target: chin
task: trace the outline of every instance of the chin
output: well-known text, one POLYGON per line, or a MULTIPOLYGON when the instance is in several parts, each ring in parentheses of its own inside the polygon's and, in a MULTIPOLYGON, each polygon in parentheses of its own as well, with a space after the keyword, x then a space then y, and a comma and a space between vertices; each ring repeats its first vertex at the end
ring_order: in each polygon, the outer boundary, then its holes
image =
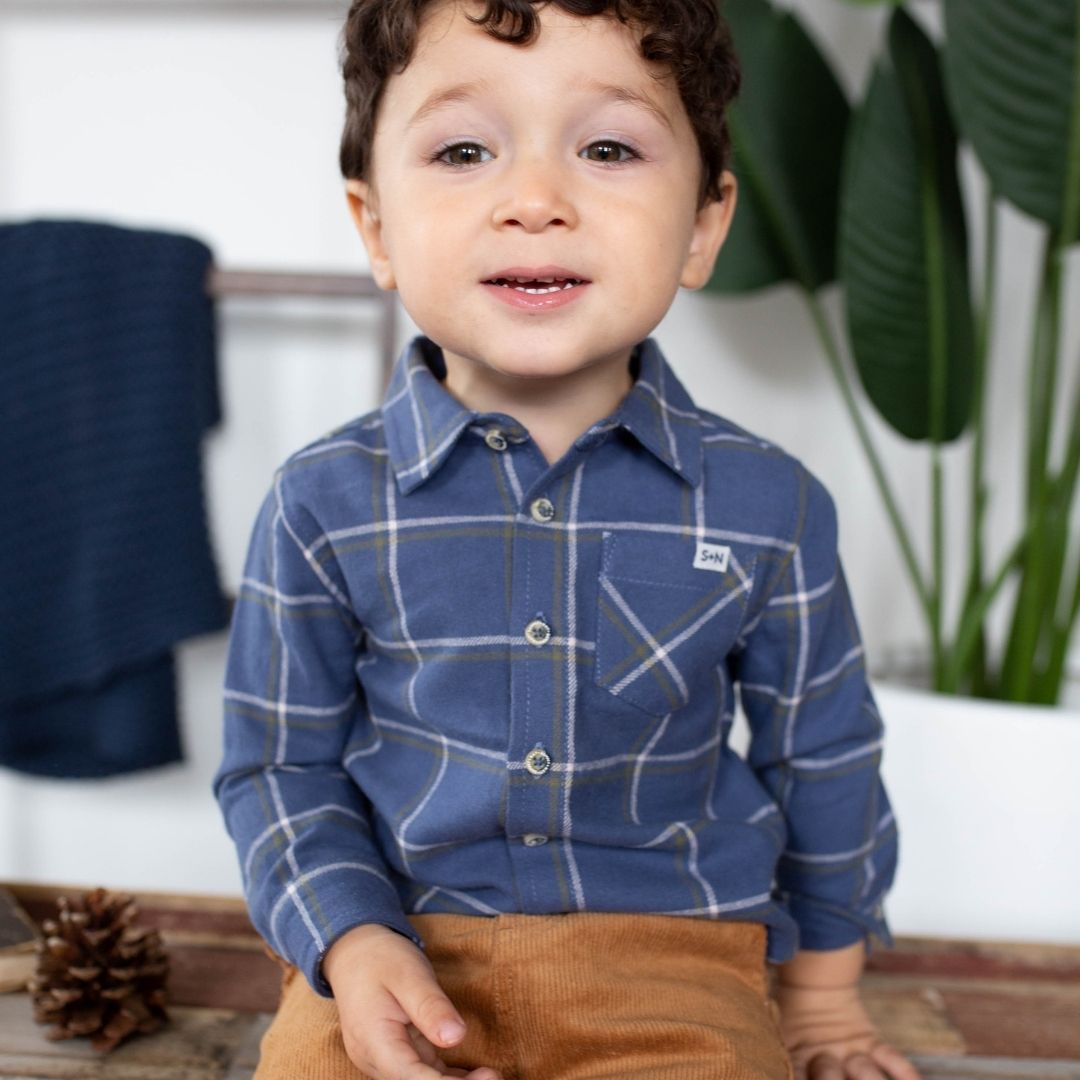
POLYGON ((569 359, 565 354, 554 356, 541 354, 527 357, 519 355, 505 362, 496 362, 488 364, 491 369, 507 377, 529 380, 539 380, 569 376, 590 366, 586 361, 569 359))
POLYGON ((519 343, 509 344, 493 350, 490 346, 473 349, 467 347, 459 349, 451 345, 443 345, 444 350, 467 359, 473 364, 496 375, 514 378, 539 379, 569 374, 589 365, 578 352, 559 347, 556 343, 536 344, 524 341, 519 343))

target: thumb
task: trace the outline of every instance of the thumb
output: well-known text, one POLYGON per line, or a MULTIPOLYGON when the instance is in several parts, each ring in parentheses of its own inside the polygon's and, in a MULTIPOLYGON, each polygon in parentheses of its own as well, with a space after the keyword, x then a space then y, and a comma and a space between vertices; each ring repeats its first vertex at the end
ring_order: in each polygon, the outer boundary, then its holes
POLYGON ((404 982, 393 988, 399 1003, 422 1034, 434 1044, 445 1046, 456 1044, 465 1036, 466 1024, 433 975, 425 971, 417 971, 409 975, 404 982))

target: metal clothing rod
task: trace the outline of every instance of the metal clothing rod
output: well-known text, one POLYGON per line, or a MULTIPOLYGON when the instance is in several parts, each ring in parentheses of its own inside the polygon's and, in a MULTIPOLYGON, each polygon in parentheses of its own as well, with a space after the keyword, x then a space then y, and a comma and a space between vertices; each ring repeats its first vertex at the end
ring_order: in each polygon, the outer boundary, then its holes
POLYGON ((380 348, 383 383, 388 382, 396 354, 396 301, 392 292, 381 290, 371 276, 359 274, 320 273, 227 270, 211 267, 207 279, 207 292, 216 299, 237 296, 298 296, 328 298, 377 300, 382 308, 382 327, 380 348))
POLYGON ((345 274, 224 270, 212 268, 208 277, 208 290, 214 296, 239 295, 296 295, 343 298, 381 296, 382 292, 369 275, 345 274))

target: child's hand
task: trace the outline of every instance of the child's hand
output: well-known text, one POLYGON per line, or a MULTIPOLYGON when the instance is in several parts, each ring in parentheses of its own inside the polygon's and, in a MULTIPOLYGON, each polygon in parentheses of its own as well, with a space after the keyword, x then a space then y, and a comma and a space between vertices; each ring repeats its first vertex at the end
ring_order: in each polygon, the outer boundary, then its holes
POLYGON ((458 1045, 465 1033, 465 1023, 439 985, 427 956, 408 939, 383 925, 367 924, 352 929, 334 943, 323 959, 322 970, 335 995, 346 1052, 356 1066, 375 1080, 434 1080, 442 1076, 466 1077, 470 1080, 501 1080, 500 1074, 492 1068, 463 1069, 447 1067, 439 1058, 435 1047, 458 1045), (449 1027, 448 1038, 439 1035, 449 1027))
POLYGON ((805 988, 786 985, 782 981, 775 987, 775 996, 780 1009, 783 1036, 794 1066, 796 1080, 921 1080, 918 1071, 900 1052, 883 1041, 870 1019, 860 998, 857 986, 830 988, 805 988))

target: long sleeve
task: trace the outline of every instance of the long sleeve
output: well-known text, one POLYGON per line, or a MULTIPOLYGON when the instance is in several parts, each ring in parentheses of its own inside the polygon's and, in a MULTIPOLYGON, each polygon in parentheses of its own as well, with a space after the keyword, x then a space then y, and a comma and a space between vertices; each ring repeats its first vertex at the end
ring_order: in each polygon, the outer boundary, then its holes
POLYGON ((837 526, 834 502, 819 482, 800 468, 793 550, 780 558, 737 662, 741 699, 752 732, 748 762, 781 809, 787 828, 787 842, 777 870, 777 886, 800 929, 800 948, 834 949, 874 936, 887 946, 893 943, 880 904, 894 877, 898 849, 896 825, 879 773, 884 730, 866 678, 864 653, 837 549, 837 526))
POLYGON ((354 670, 362 638, 329 544, 315 546, 322 532, 307 510, 288 501, 288 467, 280 471, 258 514, 232 623, 225 682, 224 756, 213 787, 240 858, 245 893, 254 925, 274 950, 302 970, 317 993, 331 996, 319 966, 326 949, 346 930, 363 923, 381 923, 420 943, 407 919, 373 836, 369 803, 342 766, 345 748, 365 705, 354 670))

